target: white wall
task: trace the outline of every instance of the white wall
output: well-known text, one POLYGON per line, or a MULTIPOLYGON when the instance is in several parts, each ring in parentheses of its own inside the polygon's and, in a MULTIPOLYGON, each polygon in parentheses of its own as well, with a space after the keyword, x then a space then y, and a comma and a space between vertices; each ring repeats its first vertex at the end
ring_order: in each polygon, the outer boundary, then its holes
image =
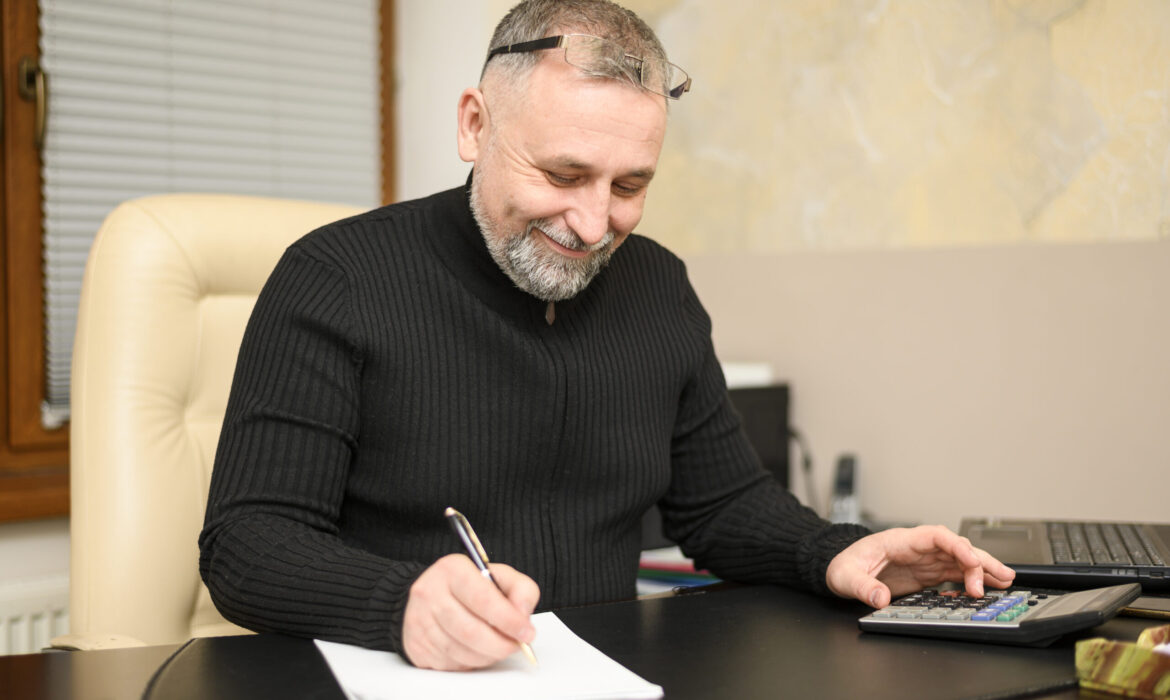
POLYGON ((396 97, 398 110, 397 133, 398 162, 396 168, 398 188, 397 197, 400 201, 427 195, 463 184, 471 167, 459 159, 456 149, 456 107, 462 90, 477 84, 493 20, 487 3, 461 0, 398 0, 395 4, 396 18, 395 57, 396 97))
POLYGON ((69 537, 67 517, 24 522, 0 524, 0 587, 7 583, 47 578, 68 574, 69 537))

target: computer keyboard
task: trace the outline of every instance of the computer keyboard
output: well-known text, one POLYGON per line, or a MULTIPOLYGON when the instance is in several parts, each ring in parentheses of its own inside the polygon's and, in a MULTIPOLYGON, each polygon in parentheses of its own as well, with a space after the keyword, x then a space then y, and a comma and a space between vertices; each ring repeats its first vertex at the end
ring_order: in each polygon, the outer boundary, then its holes
POLYGON ((1142 530, 1129 524, 1067 523, 1053 522, 1048 524, 1048 536, 1054 563, 1059 564, 1151 565, 1164 566, 1165 562, 1158 553, 1154 544, 1142 530))
POLYGON ((1020 588, 987 591, 981 599, 968 596, 957 590, 928 589, 896 600, 886 607, 860 618, 859 626, 866 631, 982 642, 1038 646, 1048 645, 1064 634, 1096 626, 1113 617, 1119 610, 1139 596, 1141 589, 1137 582, 1073 592, 1020 588))

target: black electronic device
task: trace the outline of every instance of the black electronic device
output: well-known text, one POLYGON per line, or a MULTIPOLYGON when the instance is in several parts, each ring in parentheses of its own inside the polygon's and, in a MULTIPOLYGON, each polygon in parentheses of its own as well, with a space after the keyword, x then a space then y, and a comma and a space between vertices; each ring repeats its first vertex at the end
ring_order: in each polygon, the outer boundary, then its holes
MULTIPOLYGON (((789 389, 785 383, 767 386, 735 388, 727 392, 732 405, 740 417, 743 431, 760 458, 763 465, 781 485, 787 488, 789 483, 789 389)), ((662 533, 661 515, 655 506, 644 517, 642 523, 642 550, 674 546, 662 533)))
POLYGON ((1106 586, 1129 581, 1138 582, 1146 592, 1170 592, 1170 523, 1070 520, 1064 521, 1022 518, 962 518, 959 534, 968 537, 975 546, 985 550, 1016 571, 1015 584, 1070 589, 1106 586))
POLYGON ((736 388, 728 390, 728 397, 741 419, 744 432, 759 456, 763 465, 786 489, 789 485, 789 391, 786 384, 764 386, 736 388))
POLYGON ((895 600, 890 605, 860 618, 859 625, 865 631, 969 641, 1032 646, 1047 646, 1064 634, 1094 627, 1107 621, 1140 595, 1142 589, 1135 582, 1113 586, 1072 592, 1015 587, 1002 591, 988 591, 981 599, 967 596, 957 589, 929 589, 895 600))

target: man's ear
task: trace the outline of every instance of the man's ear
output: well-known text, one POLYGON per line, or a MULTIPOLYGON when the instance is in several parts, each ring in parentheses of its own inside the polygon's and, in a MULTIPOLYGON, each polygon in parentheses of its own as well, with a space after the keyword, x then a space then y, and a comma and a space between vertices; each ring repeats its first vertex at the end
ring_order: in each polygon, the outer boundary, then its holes
POLYGON ((464 161, 474 163, 478 158, 481 147, 487 138, 489 126, 489 118, 482 92, 476 88, 468 88, 461 94, 458 105, 458 119, 457 140, 459 157, 464 161))

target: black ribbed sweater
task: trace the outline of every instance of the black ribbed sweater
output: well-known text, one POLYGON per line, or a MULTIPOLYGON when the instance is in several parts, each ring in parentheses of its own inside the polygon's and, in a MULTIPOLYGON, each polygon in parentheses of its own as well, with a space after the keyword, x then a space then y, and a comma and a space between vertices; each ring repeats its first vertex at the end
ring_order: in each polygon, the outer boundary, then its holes
POLYGON ((761 468, 730 405, 710 337, 710 324, 677 258, 646 238, 631 234, 605 270, 577 297, 557 304, 554 323, 546 322, 546 304, 516 288, 491 259, 469 209, 467 186, 420 200, 394 205, 323 227, 288 248, 257 300, 242 345, 213 470, 199 568, 221 613, 241 626, 399 650, 403 612, 410 584, 435 558, 460 549, 442 514, 453 505, 472 520, 492 560, 507 563, 532 576, 542 589, 541 609, 634 596, 641 518, 651 503, 660 503, 666 531, 700 565, 727 579, 789 583, 824 592, 827 561, 866 531, 853 526, 830 526, 799 503, 761 468))

